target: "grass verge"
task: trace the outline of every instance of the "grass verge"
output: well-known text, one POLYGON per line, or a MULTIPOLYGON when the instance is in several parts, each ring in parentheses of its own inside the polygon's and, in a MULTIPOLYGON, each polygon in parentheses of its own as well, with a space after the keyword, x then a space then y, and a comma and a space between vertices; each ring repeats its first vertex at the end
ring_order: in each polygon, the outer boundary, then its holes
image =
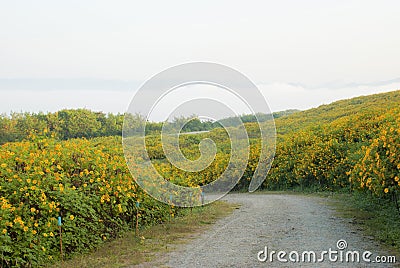
POLYGON ((139 231, 137 235, 133 232, 127 232, 120 238, 105 243, 96 250, 87 254, 76 255, 71 259, 62 263, 55 263, 53 267, 87 267, 122 267, 154 261, 157 256, 158 261, 163 260, 160 257, 178 245, 189 241, 191 237, 206 229, 217 220, 232 213, 234 209, 238 208, 238 205, 233 204, 222 201, 218 201, 206 206, 189 209, 183 209, 180 216, 172 219, 168 222, 162 224, 151 226, 139 231))
POLYGON ((390 252, 400 256, 400 217, 394 205, 390 200, 380 199, 364 193, 355 192, 351 194, 345 193, 337 193, 330 195, 331 199, 329 203, 331 204, 337 213, 337 216, 349 219, 351 223, 355 225, 357 229, 361 230, 367 235, 372 237, 386 248, 390 252))

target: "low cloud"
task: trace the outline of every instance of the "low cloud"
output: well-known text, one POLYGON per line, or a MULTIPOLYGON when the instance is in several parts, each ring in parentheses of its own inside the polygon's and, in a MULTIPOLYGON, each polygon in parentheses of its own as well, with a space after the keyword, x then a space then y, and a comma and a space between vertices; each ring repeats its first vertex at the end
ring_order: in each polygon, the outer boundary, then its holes
MULTIPOLYGON (((85 80, 92 85, 82 90, 78 90, 79 87, 55 89, 51 89, 50 83, 46 88, 42 89, 36 88, 37 85, 29 89, 29 85, 24 85, 24 88, 10 88, 0 87, 0 113, 21 112, 52 112, 67 108, 85 108, 98 111, 117 113, 124 113, 127 109, 138 86, 132 84, 131 89, 128 88, 129 82, 121 82, 119 87, 113 87, 112 83, 96 89, 95 86, 100 81, 90 80, 85 80)), ((337 100, 350 98, 363 95, 367 95, 400 89, 400 79, 394 79, 386 82, 377 82, 366 84, 356 84, 356 83, 340 85, 337 84, 328 86, 312 87, 287 83, 278 83, 260 84, 258 87, 265 97, 270 107, 271 111, 279 111, 289 109, 297 109, 304 110, 333 102, 337 100)), ((155 120, 164 120, 165 114, 160 110, 156 116, 161 118, 152 118, 155 120)), ((235 102, 231 101, 228 105, 232 105, 239 108, 235 102)), ((208 97, 217 99, 219 94, 208 97)), ((208 94, 215 94, 210 91, 208 94)), ((80 84, 80 88, 85 87, 80 84)), ((225 101, 230 102, 226 98, 225 101)), ((140 107, 136 108, 140 111, 140 107)))

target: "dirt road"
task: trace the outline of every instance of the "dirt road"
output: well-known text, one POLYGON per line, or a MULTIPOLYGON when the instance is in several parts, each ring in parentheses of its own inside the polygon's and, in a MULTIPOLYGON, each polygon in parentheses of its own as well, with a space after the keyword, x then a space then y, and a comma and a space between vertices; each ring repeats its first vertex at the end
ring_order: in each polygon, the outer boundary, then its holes
POLYGON ((366 263, 362 259, 363 251, 369 251, 373 254, 367 258, 374 262, 376 255, 390 255, 380 249, 379 245, 370 238, 364 236, 350 224, 348 220, 336 217, 333 210, 326 203, 328 199, 324 198, 297 195, 261 194, 230 194, 223 199, 231 202, 240 203, 241 207, 228 217, 220 220, 209 230, 186 244, 181 246, 163 258, 167 267, 393 267, 393 264, 366 263), (259 261, 265 259, 265 247, 268 247, 268 256, 273 251, 285 251, 287 255, 281 255, 282 262, 278 260, 277 252, 273 256, 272 262, 270 257, 264 261, 259 261), (351 261, 350 251, 358 251, 361 261, 357 262, 346 263, 346 255, 351 261), (323 251, 328 251, 323 255, 324 261, 318 263, 323 251), (315 252, 316 263, 313 262, 313 255, 311 251, 315 252), (334 260, 336 255, 339 261, 331 261, 329 257, 334 260), (346 240, 341 243, 337 246, 338 240, 346 240), (342 255, 343 262, 339 262, 342 255), (328 254, 331 248, 331 255, 328 254))

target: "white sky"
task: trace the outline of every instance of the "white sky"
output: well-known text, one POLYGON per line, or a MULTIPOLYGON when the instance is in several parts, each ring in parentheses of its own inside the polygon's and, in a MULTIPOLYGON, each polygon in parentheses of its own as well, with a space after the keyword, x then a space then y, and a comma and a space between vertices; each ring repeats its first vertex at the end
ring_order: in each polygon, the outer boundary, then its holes
POLYGON ((315 0, 289 1, 173 1, 39 1, 3 1, 0 7, 0 112, 21 111, 53 111, 61 109, 82 107, 109 112, 124 112, 138 86, 153 75, 171 66, 194 61, 208 61, 227 65, 247 75, 264 93, 273 111, 292 108, 306 109, 338 99, 384 91, 400 89, 400 15, 400 1, 319 1, 315 0), (58 83, 80 78, 111 81, 106 88, 97 89, 76 83, 73 88, 66 88, 58 83), (48 81, 49 87, 42 89, 26 78, 48 81), (125 88, 121 88, 121 81, 127 81, 125 88))

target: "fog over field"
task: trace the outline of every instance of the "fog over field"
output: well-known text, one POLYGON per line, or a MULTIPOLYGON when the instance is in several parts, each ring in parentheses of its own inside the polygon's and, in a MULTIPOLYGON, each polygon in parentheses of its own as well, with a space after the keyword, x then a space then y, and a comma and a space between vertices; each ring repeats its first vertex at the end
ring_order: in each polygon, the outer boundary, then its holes
MULTIPOLYGON (((19 84, 15 81, 2 86, 2 80, 0 80, 0 90, 1 94, 0 105, 0 113, 22 112, 54 112, 66 108, 87 108, 96 111, 116 113, 124 113, 136 91, 140 86, 138 82, 106 81, 99 80, 88 83, 82 83, 87 88, 79 89, 79 80, 71 80, 69 86, 77 86, 73 89, 64 88, 62 81, 50 80, 47 84, 43 82, 29 83, 23 79, 19 84), (38 88, 41 84, 45 89, 38 88), (102 87, 97 90, 93 87, 102 87), (11 88, 13 85, 13 89, 7 89, 7 86, 11 88)), ((282 83, 259 84, 258 87, 267 100, 271 110, 275 112, 290 109, 298 109, 303 110, 330 103, 336 100, 400 89, 400 79, 390 81, 385 81, 378 83, 322 86, 315 88, 292 84, 282 83)), ((207 90, 207 85, 188 88, 193 92, 214 99, 225 95, 224 103, 235 107, 239 113, 250 113, 245 107, 241 107, 239 103, 225 94, 222 90, 218 93, 214 91, 207 90)), ((171 106, 167 99, 165 105, 161 104, 151 118, 154 122, 164 120, 165 114, 171 106)), ((186 116, 192 114, 192 109, 181 113, 186 116)), ((175 97, 175 102, 179 101, 180 95, 174 95, 169 98, 175 97)), ((225 117, 226 114, 216 114, 217 118, 225 117)), ((137 107, 139 113, 141 107, 137 107)))

